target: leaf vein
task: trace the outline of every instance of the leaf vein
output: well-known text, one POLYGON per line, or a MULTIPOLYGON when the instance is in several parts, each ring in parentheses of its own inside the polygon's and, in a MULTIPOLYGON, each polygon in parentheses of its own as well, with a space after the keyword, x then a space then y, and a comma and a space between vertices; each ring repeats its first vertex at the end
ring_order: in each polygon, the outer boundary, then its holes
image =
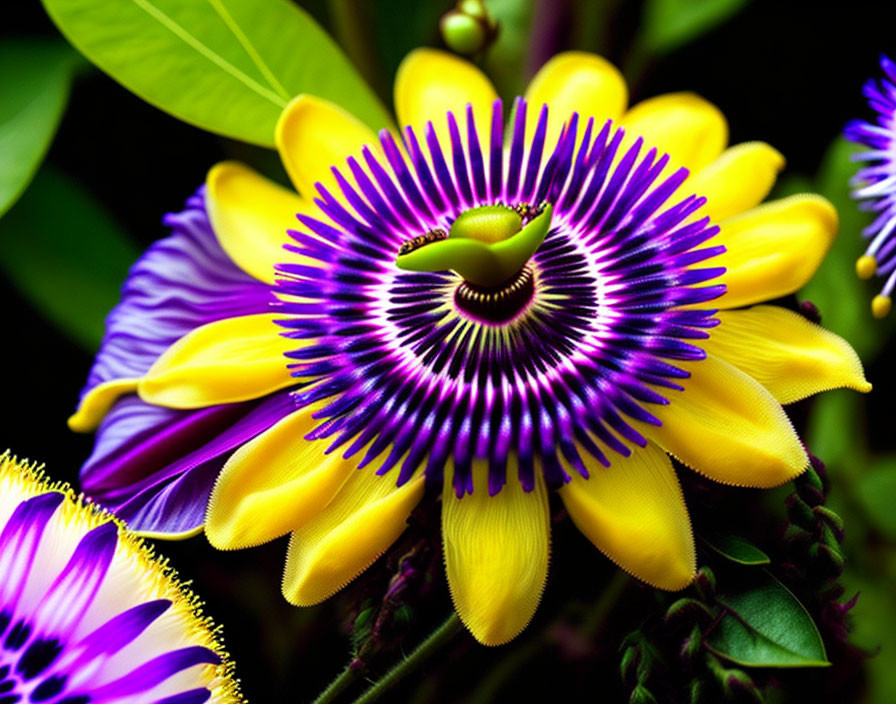
POLYGON ((287 102, 292 96, 280 82, 263 59, 242 29, 236 22, 226 8, 221 0, 207 0, 234 35, 255 65, 263 75, 273 89, 287 102))
POLYGON ((201 42, 162 11, 147 0, 131 0, 134 4, 148 14, 204 57, 241 82, 249 88, 280 108, 286 107, 286 100, 276 93, 263 86, 201 42))

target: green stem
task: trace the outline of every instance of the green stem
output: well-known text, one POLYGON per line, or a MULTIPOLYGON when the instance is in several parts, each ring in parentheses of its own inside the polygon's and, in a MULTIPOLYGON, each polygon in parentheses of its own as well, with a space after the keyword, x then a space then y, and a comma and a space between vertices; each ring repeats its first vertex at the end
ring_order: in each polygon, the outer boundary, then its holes
MULTIPOLYGON (((478 687, 467 700, 471 704, 485 704, 498 700, 498 695, 515 673, 536 657, 549 641, 543 637, 532 637, 512 651, 502 661, 492 668, 488 676, 483 679, 478 687)), ((608 581, 596 603, 590 608, 588 616, 580 625, 579 632, 584 639, 589 640, 594 637, 622 596, 631 580, 630 576, 621 570, 617 570, 612 578, 608 581)))
POLYGON ((456 614, 453 612, 440 627, 431 634, 407 657, 396 665, 363 694, 355 700, 354 704, 370 704, 380 699, 380 697, 396 685, 408 674, 412 672, 438 650, 452 640, 457 633, 463 630, 461 623, 456 614))
POLYGON ((351 662, 327 687, 314 701, 313 704, 328 704, 349 687, 357 680, 361 673, 361 668, 352 667, 351 662))
POLYGON ((629 575, 621 569, 617 569, 604 588, 599 599, 590 610, 588 616, 581 624, 579 630, 581 635, 587 639, 591 639, 604 624, 611 611, 616 605, 630 583, 631 579, 629 575))

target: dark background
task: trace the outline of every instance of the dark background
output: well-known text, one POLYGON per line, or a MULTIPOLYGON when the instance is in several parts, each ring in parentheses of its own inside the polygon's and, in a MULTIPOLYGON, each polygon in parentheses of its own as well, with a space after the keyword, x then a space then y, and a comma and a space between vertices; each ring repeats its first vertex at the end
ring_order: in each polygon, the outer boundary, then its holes
MULTIPOLYGON (((868 116, 860 85, 876 72, 879 53, 896 51, 896 5, 863 1, 824 4, 756 1, 726 23, 667 56, 645 60, 631 49, 639 27, 641 6, 637 1, 616 5, 590 38, 571 22, 568 3, 557 2, 548 48, 578 47, 600 51, 635 77, 630 102, 668 91, 692 90, 715 102, 729 118, 731 141, 766 140, 788 156, 787 173, 815 174, 826 149, 850 118, 868 116)), ((145 103, 95 69, 79 78, 47 162, 81 183, 110 213, 141 249, 165 233, 159 222, 166 211, 177 211, 214 163, 227 157, 259 162, 261 151, 192 128, 145 103)), ((345 627, 358 600, 389 574, 377 570, 320 607, 296 610, 281 598, 279 584, 286 541, 236 553, 216 553, 201 536, 179 544, 158 544, 187 579, 193 579, 211 614, 222 626, 250 702, 308 702, 347 662, 345 627)), ((555 553, 547 594, 534 623, 510 649, 489 650, 476 646, 465 636, 446 651, 395 701, 500 701, 511 696, 556 696, 563 688, 573 693, 573 701, 623 701, 616 670, 618 640, 597 638, 578 654, 544 645, 536 634, 555 624, 554 616, 601 586, 614 571, 567 522, 555 528, 555 553), (606 654, 606 664, 595 665, 594 655, 606 654)), ((0 433, 0 447, 45 464, 54 478, 76 482, 77 468, 90 451, 92 438, 69 433, 66 425, 91 362, 91 354, 54 329, 7 280, 1 278, 4 412, 0 433)), ((418 45, 440 45, 435 21, 452 3, 376 1, 372 5, 375 64, 364 69, 389 106, 391 77, 404 52, 418 45)), ((893 450, 891 344, 868 367, 876 392, 863 400, 871 445, 879 451, 893 450)), ((0 12, 0 37, 58 34, 38 2, 7 3, 0 12)), ((444 586, 436 583, 419 610, 419 633, 448 613, 451 606, 444 586)), ((330 6, 322 1, 301 4, 332 30, 330 6)), ((55 212, 59 228, 66 228, 66 211, 55 212)), ((635 596, 630 608, 651 597, 646 591, 635 596)), ((859 702, 865 685, 857 684, 853 694, 859 702)), ((59 291, 59 295, 78 296, 78 291, 59 291)))

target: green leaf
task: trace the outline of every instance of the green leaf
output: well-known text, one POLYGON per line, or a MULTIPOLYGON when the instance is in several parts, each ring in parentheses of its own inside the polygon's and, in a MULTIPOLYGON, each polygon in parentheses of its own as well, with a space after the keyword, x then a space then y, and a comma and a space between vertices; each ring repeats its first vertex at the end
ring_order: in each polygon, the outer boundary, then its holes
POLYGON ((858 497, 869 518, 876 528, 890 538, 896 540, 896 511, 892 510, 896 502, 896 456, 891 455, 879 459, 869 468, 859 476, 857 490, 858 497))
POLYGON ((51 143, 67 103, 74 70, 80 61, 76 53, 61 41, 4 39, 0 47, 0 152, 0 217, 19 199, 33 178, 51 143))
POLYGON ((42 0, 49 14, 71 43, 100 68, 143 99, 185 121, 211 131, 265 146, 273 145, 275 124, 285 104, 299 93, 311 93, 340 105, 377 131, 391 123, 388 114, 336 44, 306 12, 287 0, 42 0))
POLYGON ((729 18, 746 6, 749 0, 647 0, 643 14, 644 42, 649 49, 661 53, 670 51, 688 42, 709 31, 729 18))
POLYGON ((744 571, 736 590, 720 595, 718 599, 728 611, 705 637, 706 646, 714 653, 742 666, 790 668, 803 667, 820 667, 829 665, 819 632, 807 611, 787 588, 767 572, 744 571))
POLYGON ((721 533, 708 536, 703 536, 703 540, 711 549, 735 563, 746 565, 760 565, 770 563, 770 558, 761 550, 745 539, 732 534, 721 533))
POLYGON ((27 192, 0 223, 0 267, 25 299, 62 331, 89 350, 95 350, 102 338, 105 316, 119 300, 121 286, 129 268, 140 252, 103 210, 74 182, 60 173, 46 168, 40 172, 27 192))

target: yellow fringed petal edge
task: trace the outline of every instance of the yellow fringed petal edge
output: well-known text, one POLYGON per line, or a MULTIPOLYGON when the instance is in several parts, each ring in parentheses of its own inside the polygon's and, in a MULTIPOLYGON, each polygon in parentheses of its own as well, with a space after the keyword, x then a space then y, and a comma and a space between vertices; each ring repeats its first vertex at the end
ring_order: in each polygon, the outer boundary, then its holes
POLYGON ((723 311, 717 314, 721 323, 710 331, 710 338, 699 342, 700 347, 710 354, 726 361, 752 377, 765 387, 779 403, 788 404, 820 392, 840 388, 849 388, 862 392, 871 391, 871 385, 866 381, 861 363, 856 353, 845 340, 796 313, 777 306, 763 305, 741 310, 723 311))
POLYGON ((287 366, 289 360, 283 355, 307 343, 281 336, 282 329, 274 321, 279 316, 272 314, 257 314, 219 320, 197 328, 178 340, 161 355, 138 383, 138 393, 145 402, 168 407, 188 409, 255 399, 296 383, 287 366))
POLYGON ((536 468, 535 489, 526 493, 512 468, 508 465, 508 482, 498 494, 489 497, 487 463, 478 460, 474 465, 474 492, 457 499, 451 484, 454 468, 446 467, 443 493, 442 530, 446 571, 453 602, 461 620, 479 642, 485 645, 498 645, 508 642, 523 630, 534 614, 544 588, 548 567, 550 534, 547 492, 540 469, 536 468))
POLYGON ((422 497, 424 489, 424 479, 421 473, 400 487, 396 486, 395 472, 378 477, 373 466, 352 473, 327 507, 292 533, 282 587, 285 598, 292 604, 303 606, 319 603, 341 589, 382 555, 404 530, 409 516, 422 497))
POLYGON ((571 480, 558 491, 574 523, 593 544, 615 563, 639 579, 655 587, 667 590, 680 590, 693 580, 696 568, 696 557, 690 521, 681 488, 670 460, 664 451, 651 442, 645 447, 635 447, 630 457, 612 456, 610 468, 603 466, 582 448, 579 453, 590 476, 586 479, 574 471, 570 471, 571 480))

